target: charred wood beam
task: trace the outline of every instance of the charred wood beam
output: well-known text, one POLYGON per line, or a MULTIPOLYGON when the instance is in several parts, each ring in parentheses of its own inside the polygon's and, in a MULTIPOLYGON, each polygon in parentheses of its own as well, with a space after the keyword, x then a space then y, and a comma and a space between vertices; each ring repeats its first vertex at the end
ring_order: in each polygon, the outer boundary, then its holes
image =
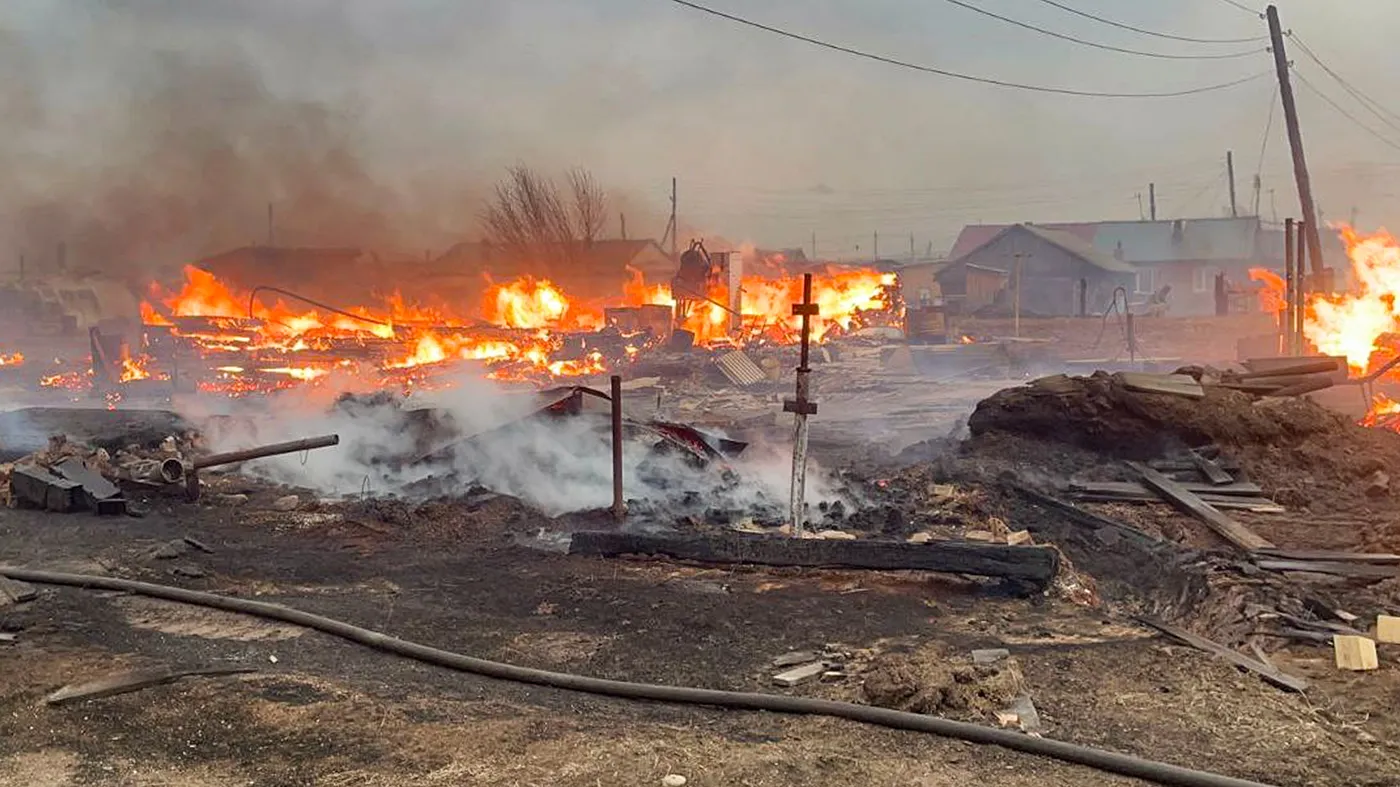
POLYGON ((890 541, 802 539, 735 533, 693 534, 649 534, 597 531, 573 533, 569 554, 599 557, 638 555, 715 564, 745 564, 774 566, 831 567, 873 570, 917 570, 1002 578, 1028 583, 1042 589, 1055 577, 1059 564, 1058 553, 1047 547, 945 541, 916 544, 890 541))

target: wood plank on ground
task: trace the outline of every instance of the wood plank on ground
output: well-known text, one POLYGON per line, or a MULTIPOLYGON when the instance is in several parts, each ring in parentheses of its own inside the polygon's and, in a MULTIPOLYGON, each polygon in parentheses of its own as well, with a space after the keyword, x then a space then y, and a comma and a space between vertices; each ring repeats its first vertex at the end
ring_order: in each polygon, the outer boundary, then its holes
POLYGON ((1180 510, 1204 523, 1227 541, 1246 552, 1276 546, 1203 501, 1197 496, 1155 470, 1139 462, 1131 462, 1127 464, 1140 474, 1145 484, 1156 491, 1180 510))
POLYGON ((115 696, 177 681, 185 677, 198 676, 215 676, 256 672, 250 667, 215 667, 181 670, 159 669, 126 671, 79 683, 66 685, 45 698, 46 704, 59 706, 87 700, 115 696))
POLYGON ((585 531, 572 534, 569 554, 602 557, 633 555, 654 556, 713 564, 751 564, 775 566, 836 567, 875 570, 918 570, 1004 578, 1029 582, 1044 588, 1058 571, 1059 555, 1049 547, 949 541, 937 541, 920 544, 893 541, 802 539, 732 532, 647 534, 605 531, 585 531))
POLYGON ((1359 553, 1324 550, 1309 550, 1272 547, 1256 550, 1258 555, 1283 560, 1368 563, 1382 565, 1400 565, 1400 555, 1387 553, 1359 553))
POLYGON ((1240 667, 1255 673, 1276 686, 1300 693, 1306 691, 1310 684, 1305 678, 1290 675, 1271 665, 1233 650, 1213 641, 1172 625, 1146 617, 1138 617, 1138 621, 1197 649, 1217 655, 1240 667))
MULTIPOLYGON (((1195 482, 1176 482, 1184 489, 1193 493, 1232 496, 1258 496, 1263 494, 1263 489, 1253 482, 1232 482, 1227 485, 1217 485, 1195 482)), ((1130 481, 1085 481, 1071 483, 1069 488, 1073 491, 1132 494, 1137 493, 1150 493, 1147 487, 1141 483, 1130 481)))
POLYGON ((1255 564, 1261 569, 1280 572, 1300 572, 1357 578, 1386 579, 1400 576, 1400 566, 1349 562, 1335 562, 1271 559, 1256 559, 1255 564))
MULTIPOLYGON (((1259 513, 1284 513, 1288 510, 1274 501, 1267 498, 1197 494, 1202 501, 1220 510, 1235 510, 1259 513)), ((1171 504, 1159 495, 1144 489, 1142 492, 1123 493, 1076 492, 1071 495, 1076 501, 1093 502, 1109 502, 1171 504)))
POLYGON ((1214 461, 1203 456, 1198 452, 1193 450, 1188 453, 1190 459, 1211 484, 1217 487, 1222 487, 1236 483, 1232 475, 1214 461))

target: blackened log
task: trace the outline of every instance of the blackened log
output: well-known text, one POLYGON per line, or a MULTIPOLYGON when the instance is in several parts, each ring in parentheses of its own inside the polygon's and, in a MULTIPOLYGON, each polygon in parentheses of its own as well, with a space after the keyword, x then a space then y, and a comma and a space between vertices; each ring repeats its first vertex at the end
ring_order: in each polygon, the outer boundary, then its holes
POLYGON ((1059 555, 1049 547, 944 541, 919 544, 892 541, 803 539, 736 533, 696 534, 642 534, 621 532, 585 531, 573 534, 569 554, 604 557, 642 555, 716 564, 752 564, 774 566, 831 567, 877 570, 918 570, 1003 578, 1027 582, 1043 588, 1057 574, 1059 555))

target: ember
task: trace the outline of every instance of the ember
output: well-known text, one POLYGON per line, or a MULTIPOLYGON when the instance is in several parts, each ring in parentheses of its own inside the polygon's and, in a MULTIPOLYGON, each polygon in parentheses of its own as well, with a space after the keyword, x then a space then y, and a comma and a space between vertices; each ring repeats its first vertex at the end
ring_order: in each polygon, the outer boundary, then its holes
POLYGON ((18 353, 6 354, 0 353, 0 367, 11 366, 18 366, 23 364, 25 359, 23 353, 18 353))

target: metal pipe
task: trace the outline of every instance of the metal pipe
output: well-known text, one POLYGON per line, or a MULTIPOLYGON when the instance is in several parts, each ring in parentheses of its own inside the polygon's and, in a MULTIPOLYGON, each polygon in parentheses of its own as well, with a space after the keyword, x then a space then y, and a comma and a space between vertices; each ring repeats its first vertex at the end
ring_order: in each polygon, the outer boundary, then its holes
POLYGON ((339 435, 328 435, 281 443, 273 444, 242 450, 210 455, 193 460, 190 466, 195 469, 231 464, 255 459, 338 445, 339 435))
POLYGON ((625 503, 623 489, 623 422, 621 376, 613 374, 610 379, 611 407, 613 491, 613 502, 612 511, 614 518, 620 521, 625 517, 625 503))
POLYGON ((1285 263, 1285 306, 1282 324, 1280 326, 1280 336, 1282 340, 1282 353, 1290 357, 1295 357, 1300 353, 1295 341, 1296 337, 1294 329, 1295 322, 1294 313, 1296 297, 1295 293, 1298 286, 1294 250, 1294 220, 1286 217, 1284 225, 1285 263))
POLYGON ((167 458, 161 462, 159 469, 160 479, 167 484, 174 484, 184 480, 186 469, 185 462, 174 458, 167 458))

